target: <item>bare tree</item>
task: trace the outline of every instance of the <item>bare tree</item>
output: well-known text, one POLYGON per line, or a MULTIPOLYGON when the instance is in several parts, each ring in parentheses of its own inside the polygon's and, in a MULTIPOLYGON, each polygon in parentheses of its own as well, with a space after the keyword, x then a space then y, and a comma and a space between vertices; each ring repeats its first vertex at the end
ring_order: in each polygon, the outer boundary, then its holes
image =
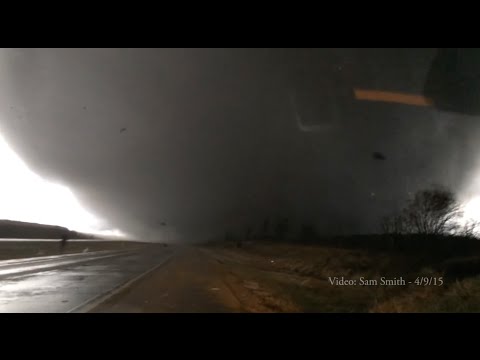
POLYGON ((383 233, 388 234, 399 235, 405 233, 405 220, 403 216, 401 215, 395 215, 393 216, 389 216, 382 219, 381 225, 383 233))
POLYGON ((477 238, 479 233, 480 226, 480 222, 475 220, 469 220, 465 222, 465 223, 460 229, 457 235, 469 238, 477 238))
POLYGON ((288 218, 284 217, 286 218, 281 218, 277 224, 276 229, 275 227, 276 239, 281 241, 285 239, 289 230, 289 222, 288 218))
POLYGON ((408 204, 403 214, 408 232, 423 234, 431 234, 435 235, 444 234, 450 234, 454 232, 458 229, 458 221, 462 214, 461 207, 454 194, 450 190, 440 187, 417 192, 412 200, 408 204))
POLYGON ((247 226, 246 231, 245 239, 248 241, 252 240, 253 228, 252 226, 247 226))
MULTIPOLYGON (((424 190, 417 192, 409 202, 401 214, 384 218, 381 225, 384 233, 393 234, 402 234, 409 233, 435 235, 446 234, 458 234, 461 228, 459 221, 463 214, 460 205, 453 192, 445 188, 437 186, 431 189, 424 190)), ((464 230, 472 230, 475 228, 469 229, 465 228, 464 230)))
POLYGON ((270 237, 270 219, 268 218, 266 218, 263 223, 262 230, 262 236, 265 240, 266 239, 270 237))

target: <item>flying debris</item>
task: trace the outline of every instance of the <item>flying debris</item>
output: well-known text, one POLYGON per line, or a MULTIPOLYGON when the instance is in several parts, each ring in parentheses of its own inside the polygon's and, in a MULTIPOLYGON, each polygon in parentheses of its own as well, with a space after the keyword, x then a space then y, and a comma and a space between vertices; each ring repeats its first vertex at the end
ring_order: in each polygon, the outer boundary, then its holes
POLYGON ((372 155, 375 160, 386 160, 386 158, 382 153, 378 152, 374 152, 372 155))
POLYGON ((166 224, 167 223, 163 222, 162 221, 161 226, 166 226, 166 224))
POLYGON ((126 131, 127 129, 126 128, 122 128, 121 130, 120 128, 120 133, 122 133, 126 131))
POLYGON ((291 108, 292 107, 294 117, 297 124, 299 130, 303 132, 307 132, 311 133, 316 132, 320 132, 328 129, 330 125, 322 124, 305 124, 302 119, 299 113, 298 112, 296 104, 295 95, 296 94, 292 93, 290 95, 291 108))

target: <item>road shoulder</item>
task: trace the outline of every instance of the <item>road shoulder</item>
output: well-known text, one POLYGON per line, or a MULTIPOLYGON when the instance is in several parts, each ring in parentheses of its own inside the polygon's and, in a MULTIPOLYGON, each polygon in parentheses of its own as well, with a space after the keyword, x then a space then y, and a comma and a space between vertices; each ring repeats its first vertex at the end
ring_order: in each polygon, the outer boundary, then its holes
POLYGON ((170 261, 163 266, 161 266, 127 288, 112 296, 90 311, 96 313, 161 313, 166 312, 181 313, 196 313, 241 312, 245 310, 226 282, 228 275, 223 267, 198 248, 192 247, 184 247, 177 250, 170 261))

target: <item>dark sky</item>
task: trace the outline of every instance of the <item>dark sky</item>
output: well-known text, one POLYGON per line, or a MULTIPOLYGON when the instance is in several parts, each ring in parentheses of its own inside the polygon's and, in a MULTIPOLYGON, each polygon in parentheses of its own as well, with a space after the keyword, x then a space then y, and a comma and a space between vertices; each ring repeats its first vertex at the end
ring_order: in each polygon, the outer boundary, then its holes
POLYGON ((401 205, 408 193, 433 183, 443 183, 460 192, 471 179, 478 133, 477 117, 405 105, 353 101, 352 88, 359 87, 420 94, 437 49, 14 49, 1 51, 0 129, 12 147, 36 173, 69 186, 83 203, 117 227, 142 238, 159 239, 164 221, 186 240, 197 240, 212 235, 222 235, 228 228, 241 232, 249 224, 259 225, 265 217, 288 216, 294 225, 313 223, 320 232, 368 232, 377 230, 379 217, 401 205), (374 152, 385 154, 385 161, 371 157, 374 152))

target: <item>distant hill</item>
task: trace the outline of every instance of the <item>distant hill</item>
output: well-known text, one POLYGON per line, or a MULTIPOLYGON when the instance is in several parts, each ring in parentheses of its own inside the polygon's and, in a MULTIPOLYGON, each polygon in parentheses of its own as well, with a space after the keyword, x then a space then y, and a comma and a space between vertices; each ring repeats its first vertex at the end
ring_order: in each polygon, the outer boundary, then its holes
POLYGON ((76 232, 64 227, 49 225, 7 220, 0 220, 0 238, 13 238, 36 239, 60 239, 65 233, 71 239, 95 239, 94 235, 76 232))

